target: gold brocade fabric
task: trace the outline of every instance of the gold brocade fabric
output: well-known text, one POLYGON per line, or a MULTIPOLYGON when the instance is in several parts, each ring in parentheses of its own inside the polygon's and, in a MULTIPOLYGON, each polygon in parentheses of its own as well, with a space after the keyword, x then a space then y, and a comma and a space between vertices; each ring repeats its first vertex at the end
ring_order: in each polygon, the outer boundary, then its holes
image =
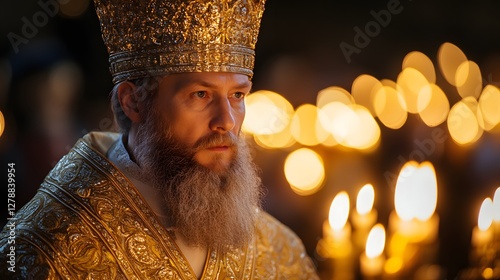
MULTIPOLYGON (((128 179, 99 152, 99 145, 110 141, 97 142, 95 135, 89 135, 90 144, 81 138, 75 146, 55 167, 48 175, 33 199, 16 213, 14 220, 15 226, 15 244, 8 244, 9 231, 6 226, 0 236, 0 279, 196 279, 195 275, 172 238, 128 179), (7 254, 15 246, 16 261, 15 272, 7 271, 7 254)), ((266 213, 261 211, 257 223, 253 241, 244 248, 231 250, 223 255, 215 250, 209 253, 201 279, 318 279, 311 261, 305 253, 302 243, 293 232, 266 213)))
POLYGON ((266 0, 124 0, 95 0, 96 12, 100 20, 102 36, 109 53, 110 70, 115 83, 147 76, 191 72, 231 72, 252 76, 255 57, 255 47, 266 0))

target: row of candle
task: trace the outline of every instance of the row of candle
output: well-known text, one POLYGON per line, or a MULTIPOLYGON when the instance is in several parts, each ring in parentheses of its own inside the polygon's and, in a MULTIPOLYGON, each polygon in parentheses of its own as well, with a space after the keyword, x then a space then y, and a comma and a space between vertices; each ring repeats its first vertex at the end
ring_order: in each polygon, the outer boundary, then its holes
POLYGON ((484 279, 500 279, 500 187, 498 187, 495 192, 493 198, 488 197, 484 199, 479 210, 477 226, 474 227, 472 233, 472 249, 471 256, 472 268, 464 271, 462 279, 477 278, 481 277, 484 279))
MULTIPOLYGON (((355 261, 359 261, 359 270, 364 278, 370 279, 384 276, 384 279, 391 278, 414 277, 418 269, 423 267, 432 268, 426 270, 426 279, 440 278, 440 269, 435 264, 437 256, 439 217, 435 211, 437 204, 437 182, 434 168, 430 162, 424 162, 419 164, 413 160, 405 164, 401 170, 396 183, 395 194, 395 210, 390 213, 387 234, 385 228, 381 223, 377 223, 377 211, 373 207, 375 194, 373 186, 369 184, 362 187, 358 194, 356 202, 356 211, 349 215, 350 205, 348 193, 344 191, 338 193, 333 200, 331 205, 328 220, 323 223, 323 238, 318 242, 317 251, 322 257, 334 259, 333 279, 353 279, 355 274, 355 261), (351 229, 351 221, 354 229, 351 229), (359 260, 354 260, 359 256, 359 260)), ((473 231, 472 238, 472 245, 476 248, 487 248, 493 237, 495 226, 498 236, 500 232, 500 188, 498 188, 493 199, 486 199, 481 208, 478 225, 473 231)))

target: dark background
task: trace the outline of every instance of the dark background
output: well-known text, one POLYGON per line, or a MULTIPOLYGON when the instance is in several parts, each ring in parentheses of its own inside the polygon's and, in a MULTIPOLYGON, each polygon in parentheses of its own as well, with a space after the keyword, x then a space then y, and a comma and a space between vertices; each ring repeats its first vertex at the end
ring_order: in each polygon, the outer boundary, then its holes
MULTIPOLYGON (((436 62, 436 55, 440 45, 449 41, 462 49, 469 59, 479 64, 484 80, 500 86, 500 1, 320 1, 288 1, 268 0, 263 18, 256 53, 254 90, 265 89, 275 91, 283 95, 296 107, 304 103, 315 103, 318 91, 329 86, 341 86, 349 91, 356 76, 369 73, 379 79, 396 79, 404 56, 411 51, 420 51, 428 55, 435 64, 438 84, 443 88, 452 106, 459 98, 458 92, 443 79, 436 62), (389 3, 399 5, 400 13, 391 15, 391 21, 371 38, 369 44, 351 57, 349 64, 339 46, 342 41, 354 46, 355 27, 361 28, 374 19, 371 13, 386 10, 389 3)), ((472 228, 477 222, 477 215, 480 203, 500 185, 500 135, 485 132, 479 141, 473 145, 461 146, 454 143, 449 136, 446 123, 434 128, 427 128, 416 115, 410 115, 406 124, 399 130, 388 129, 379 122, 382 132, 380 145, 375 152, 366 153, 336 148, 313 147, 325 160, 327 179, 322 189, 316 194, 306 197, 298 196, 291 191, 283 175, 283 163, 287 154, 300 146, 279 150, 266 150, 255 146, 255 158, 261 168, 263 180, 267 190, 264 208, 293 229, 301 238, 325 279, 331 271, 330 263, 315 254, 316 243, 322 236, 322 223, 326 219, 331 201, 337 192, 346 189, 354 200, 358 189, 367 182, 372 183, 376 190, 375 206, 379 212, 379 221, 385 223, 393 208, 394 181, 383 174, 397 174, 405 160, 430 160, 436 168, 439 190, 437 212, 440 218, 439 251, 431 262, 439 264, 443 269, 443 278, 452 279, 462 270, 469 266, 470 239, 472 228), (435 130, 443 131, 447 139, 444 143, 438 143, 432 152, 420 157, 414 152, 422 149, 415 143, 429 138, 435 130)), ((0 139, 2 163, 15 162, 19 182, 17 190, 17 209, 33 195, 36 187, 60 156, 71 146, 71 139, 62 145, 64 149, 49 159, 42 151, 43 141, 24 130, 24 115, 33 111, 36 106, 35 100, 25 96, 16 99, 18 84, 29 83, 23 78, 49 67, 55 60, 72 59, 81 70, 82 82, 76 92, 72 109, 74 121, 72 139, 77 139, 89 131, 112 129, 108 94, 112 87, 107 61, 107 54, 100 35, 99 25, 91 2, 80 16, 70 17, 60 14, 48 17, 47 21, 26 44, 21 44, 16 55, 6 35, 12 32, 22 36, 23 16, 32 21, 33 15, 42 10, 38 1, 10 1, 0 4, 0 54, 3 61, 0 65, 0 109, 5 115, 7 128, 0 139)), ((81 3, 85 6, 85 1, 70 0, 69 4, 81 3)))

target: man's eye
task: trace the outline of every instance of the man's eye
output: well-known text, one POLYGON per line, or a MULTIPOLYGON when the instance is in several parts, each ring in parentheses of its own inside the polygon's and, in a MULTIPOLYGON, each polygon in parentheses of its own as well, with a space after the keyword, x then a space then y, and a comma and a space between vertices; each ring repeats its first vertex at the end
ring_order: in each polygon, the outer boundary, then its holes
POLYGON ((234 97, 238 99, 244 98, 245 96, 245 94, 241 92, 236 92, 235 94, 234 92, 234 97))
POLYGON ((194 95, 196 97, 201 98, 205 98, 207 95, 208 94, 204 91, 197 91, 199 92, 195 92, 194 95))

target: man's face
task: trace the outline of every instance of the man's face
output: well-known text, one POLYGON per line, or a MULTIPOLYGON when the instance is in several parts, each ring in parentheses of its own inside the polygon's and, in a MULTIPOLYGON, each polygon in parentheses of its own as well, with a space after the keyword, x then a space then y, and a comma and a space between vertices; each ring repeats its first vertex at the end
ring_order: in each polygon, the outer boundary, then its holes
POLYGON ((160 82, 158 96, 154 106, 159 114, 160 121, 169 124, 173 138, 180 142, 182 146, 194 149, 194 158, 199 164, 217 172, 222 172, 228 168, 234 156, 234 150, 231 144, 224 141, 204 144, 200 146, 200 140, 212 134, 231 134, 235 136, 239 134, 245 113, 244 97, 248 94, 251 88, 251 83, 247 75, 231 73, 184 73, 165 76, 160 82))
POLYGON ((158 95, 154 97, 148 109, 144 107, 143 120, 138 126, 136 137, 136 144, 133 151, 136 161, 152 184, 161 191, 170 225, 175 228, 176 233, 183 235, 188 244, 212 247, 241 246, 251 239, 255 218, 260 207, 260 180, 244 139, 238 136, 244 116, 244 104, 243 98, 250 89, 250 81, 245 75, 222 73, 193 73, 167 76, 160 81, 158 95))

